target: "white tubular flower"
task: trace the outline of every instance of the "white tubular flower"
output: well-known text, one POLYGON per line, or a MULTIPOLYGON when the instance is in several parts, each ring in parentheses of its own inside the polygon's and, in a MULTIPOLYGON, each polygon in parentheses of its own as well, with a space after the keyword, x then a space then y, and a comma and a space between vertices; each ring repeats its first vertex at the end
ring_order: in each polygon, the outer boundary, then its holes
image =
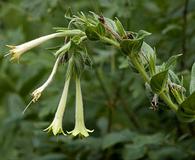
POLYGON ((35 90, 33 91, 31 95, 33 96, 32 102, 33 100, 34 104, 40 97, 42 93, 45 89, 52 81, 56 72, 60 61, 60 57, 58 57, 55 63, 51 73, 49 77, 45 82, 45 83, 35 90))
POLYGON ((80 79, 78 78, 76 78, 76 101, 75 122, 75 126, 73 130, 69 132, 66 133, 71 134, 74 136, 77 136, 78 135, 82 137, 88 137, 89 135, 88 131, 89 133, 93 132, 93 130, 90 130, 85 127, 84 118, 83 106, 82 95, 80 83, 80 79))
POLYGON ((31 95, 32 95, 33 98, 32 99, 30 102, 25 108, 23 112, 23 114, 25 113, 28 108, 29 108, 33 101, 34 104, 40 97, 42 93, 45 89, 52 81, 57 70, 58 65, 60 61, 60 57, 57 58, 51 73, 49 77, 44 84, 40 86, 40 87, 33 91, 31 95))
POLYGON ((82 31, 78 30, 64 30, 66 31, 62 31, 58 33, 54 33, 49 35, 43 36, 30 41, 17 46, 8 45, 6 46, 10 48, 9 54, 5 55, 8 56, 6 55, 11 55, 11 61, 14 60, 19 60, 20 56, 27 51, 43 43, 44 42, 54 38, 68 36, 79 34, 85 34, 82 31))
POLYGON ((63 37, 64 35, 64 33, 54 33, 52 34, 40 37, 30 41, 17 46, 8 45, 6 46, 12 49, 8 52, 11 52, 9 53, 11 56, 11 60, 19 60, 20 56, 27 51, 43 43, 44 42, 57 37, 63 37))
POLYGON ((61 133, 65 135, 66 135, 63 130, 62 124, 64 112, 65 110, 67 98, 69 85, 70 79, 70 77, 67 77, 69 78, 65 80, 65 83, 62 95, 54 118, 53 121, 48 128, 47 128, 43 131, 48 131, 48 132, 52 131, 54 135, 60 134, 61 133))

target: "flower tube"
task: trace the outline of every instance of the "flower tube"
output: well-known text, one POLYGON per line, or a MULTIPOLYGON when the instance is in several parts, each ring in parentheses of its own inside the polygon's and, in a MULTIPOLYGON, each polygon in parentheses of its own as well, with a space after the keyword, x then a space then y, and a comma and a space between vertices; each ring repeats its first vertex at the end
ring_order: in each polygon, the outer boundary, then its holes
POLYGON ((55 114, 55 116, 52 122, 49 127, 44 130, 44 131, 48 131, 48 132, 52 131, 54 135, 60 134, 61 133, 65 135, 66 135, 63 130, 62 124, 63 118, 63 117, 65 110, 67 98, 69 85, 70 79, 70 77, 68 77, 65 81, 65 83, 62 95, 58 106, 57 110, 55 114))
POLYGON ((38 88, 32 92, 33 100, 31 101, 35 102, 39 99, 42 93, 45 89, 52 81, 57 70, 58 64, 59 66, 60 58, 61 57, 58 57, 55 63, 51 73, 49 77, 45 82, 45 83, 38 88))
POLYGON ((54 38, 61 37, 77 35, 82 35, 85 33, 80 30, 76 29, 74 30, 64 30, 57 33, 50 34, 45 36, 40 37, 30 41, 16 46, 8 45, 6 46, 10 48, 9 54, 5 55, 8 56, 6 55, 11 55, 11 61, 14 60, 19 60, 19 58, 20 58, 22 54, 31 49, 49 40, 54 38))
POLYGON ((85 127, 84 117, 83 106, 82 94, 81 89, 80 82, 80 78, 76 77, 76 100, 75 117, 75 126, 73 130, 69 132, 68 133, 68 134, 72 134, 74 136, 80 135, 82 138, 82 136, 84 137, 88 137, 89 135, 88 131, 89 133, 93 132, 93 130, 90 130, 85 127))

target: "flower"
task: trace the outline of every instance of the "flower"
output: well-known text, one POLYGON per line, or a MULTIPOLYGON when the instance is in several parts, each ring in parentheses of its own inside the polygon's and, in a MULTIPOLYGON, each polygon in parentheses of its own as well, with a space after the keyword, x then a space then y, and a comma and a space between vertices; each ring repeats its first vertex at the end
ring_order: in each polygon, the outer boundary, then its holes
POLYGON ((49 77, 45 83, 38 88, 32 92, 33 99, 32 100, 34 103, 39 99, 42 93, 45 89, 52 81, 57 70, 58 65, 60 61, 60 57, 58 57, 55 63, 51 73, 49 77))
POLYGON ((75 120, 75 128, 71 131, 66 133, 71 134, 74 136, 80 135, 81 136, 88 137, 89 135, 88 131, 89 133, 93 132, 93 130, 90 130, 85 127, 84 119, 83 106, 82 95, 80 83, 80 78, 77 77, 76 80, 76 103, 75 120))
POLYGON ((70 77, 68 77, 65 81, 65 83, 62 95, 54 118, 53 121, 48 128, 44 129, 44 131, 48 131, 48 132, 52 131, 54 135, 60 134, 61 133, 65 135, 66 135, 63 130, 62 125, 63 117, 66 105, 67 98, 69 85, 70 79, 70 77))
POLYGON ((59 33, 55 33, 40 37, 30 41, 17 46, 8 45, 6 46, 10 48, 9 54, 7 55, 11 55, 11 61, 14 60, 19 60, 20 56, 27 51, 39 45, 48 40, 53 39, 51 38, 61 37, 65 36, 65 33, 61 33, 63 32, 59 33))

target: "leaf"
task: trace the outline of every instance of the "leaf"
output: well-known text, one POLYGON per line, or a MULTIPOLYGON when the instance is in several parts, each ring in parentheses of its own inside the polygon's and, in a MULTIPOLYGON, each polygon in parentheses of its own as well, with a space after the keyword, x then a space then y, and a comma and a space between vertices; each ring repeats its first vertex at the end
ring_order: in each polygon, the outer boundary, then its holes
POLYGON ((194 92, 188 97, 187 98, 180 106, 180 107, 187 108, 188 108, 195 111, 195 92, 194 92))
POLYGON ((178 112, 177 112, 180 119, 185 122, 191 122, 195 120, 195 92, 194 92, 188 97, 187 97, 185 101, 181 104, 180 104, 178 112))
POLYGON ((122 24, 121 23, 117 17, 115 21, 116 27, 118 32, 121 37, 126 37, 126 33, 125 29, 124 29, 122 24))
POLYGON ((155 133, 157 134, 149 135, 140 135, 136 136, 133 140, 135 144, 144 145, 158 145, 162 143, 164 138, 164 135, 161 133, 155 133))
POLYGON ((159 93, 164 90, 168 77, 168 70, 161 72, 153 76, 150 82, 150 85, 153 91, 153 92, 158 93, 159 93))
POLYGON ((177 84, 181 84, 181 82, 178 76, 171 70, 169 70, 169 77, 172 83, 173 82, 177 84))
POLYGON ((120 66, 119 64, 119 69, 129 68, 128 67, 130 66, 130 63, 128 59, 122 59, 120 66))
POLYGON ((190 94, 192 94, 195 90, 195 62, 192 67, 191 74, 190 88, 190 94))
POLYGON ((178 54, 178 55, 171 56, 168 60, 165 65, 165 68, 168 69, 172 66, 173 66, 173 65, 177 60, 181 55, 182 57, 182 54, 178 54))
POLYGON ((124 149, 123 148, 122 156, 124 160, 136 160, 141 158, 145 155, 146 149, 144 146, 130 145, 126 145, 124 149))
POLYGON ((139 32, 138 30, 138 33, 136 37, 138 39, 142 39, 146 37, 147 36, 151 35, 152 34, 144 30, 140 30, 139 32))
POLYGON ((142 135, 136 134, 133 139, 133 144, 130 144, 126 145, 122 153, 123 159, 126 160, 134 160, 142 158, 145 154, 148 149, 149 146, 152 145, 159 145, 163 142, 164 138, 164 135, 160 133, 156 133, 158 134, 148 135, 142 135))
POLYGON ((115 145, 115 144, 128 141, 132 140, 133 136, 134 138, 134 133, 133 133, 128 130, 124 130, 120 132, 113 132, 108 134, 103 138, 102 147, 104 149, 108 148, 115 145))
POLYGON ((120 43, 120 46, 122 51, 125 55, 130 56, 134 54, 137 54, 140 50, 143 42, 142 40, 134 39, 124 39, 126 40, 122 40, 120 43))
POLYGON ((141 48, 141 52, 142 56, 140 57, 144 57, 142 59, 144 66, 147 66, 149 62, 149 68, 151 75, 154 75, 156 72, 156 54, 152 47, 146 43, 144 41, 141 48))
POLYGON ((121 49, 125 55, 126 55, 130 56, 135 55, 140 52, 143 42, 143 40, 146 36, 150 35, 150 33, 143 30, 140 30, 137 35, 135 39, 125 39, 120 42, 120 45, 121 49))

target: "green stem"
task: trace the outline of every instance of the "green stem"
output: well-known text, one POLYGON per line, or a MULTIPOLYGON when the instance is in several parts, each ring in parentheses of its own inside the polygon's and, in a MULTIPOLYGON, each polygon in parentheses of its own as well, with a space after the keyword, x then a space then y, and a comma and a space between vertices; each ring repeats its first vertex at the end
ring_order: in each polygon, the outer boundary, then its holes
MULTIPOLYGON (((136 58, 137 57, 132 57, 134 56, 130 57, 132 61, 132 62, 136 68, 143 78, 146 83, 150 83, 150 80, 144 68, 139 62, 136 58)), ((172 100, 163 92, 159 94, 160 98, 164 100, 164 101, 172 110, 176 111, 178 110, 178 106, 172 102, 172 100)))
POLYGON ((141 75, 145 82, 149 83, 150 81, 150 80, 146 72, 145 71, 144 67, 139 63, 136 57, 133 56, 129 58, 133 61, 132 62, 138 71, 141 75))
POLYGON ((101 40, 104 42, 108 43, 115 46, 115 47, 120 48, 120 44, 117 42, 113 40, 106 37, 101 36, 100 39, 101 40))
POLYGON ((163 92, 159 94, 160 98, 164 100, 164 101, 172 110, 177 111, 178 110, 178 106, 172 102, 173 101, 169 98, 168 97, 164 92, 163 92))

